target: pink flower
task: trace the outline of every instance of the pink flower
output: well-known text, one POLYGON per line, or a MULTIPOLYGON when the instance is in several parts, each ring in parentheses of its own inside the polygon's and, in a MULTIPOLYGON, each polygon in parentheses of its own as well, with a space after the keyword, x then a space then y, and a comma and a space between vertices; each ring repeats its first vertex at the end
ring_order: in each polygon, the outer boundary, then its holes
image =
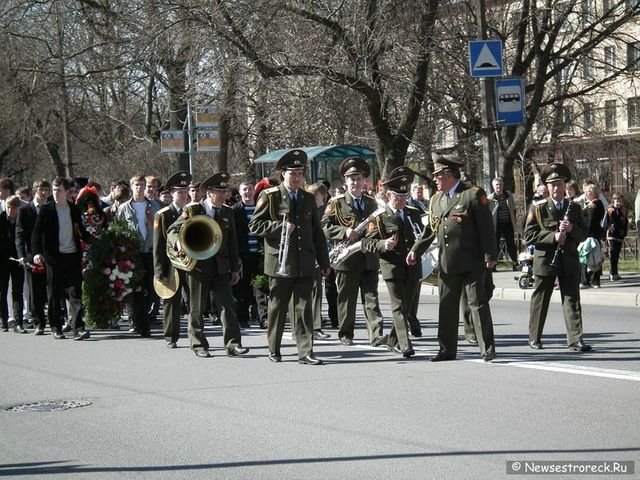
POLYGON ((121 245, 120 247, 119 245, 119 248, 121 252, 125 252, 126 250, 126 248, 125 247, 121 245))
POLYGON ((105 268, 103 271, 104 274, 106 275, 110 275, 111 273, 111 269, 109 268, 105 268))
POLYGON ((114 283, 109 283, 109 288, 113 289, 114 287, 114 283))
POLYGON ((124 287, 124 283, 121 279, 117 279, 114 283, 114 287, 118 290, 122 289, 124 287))

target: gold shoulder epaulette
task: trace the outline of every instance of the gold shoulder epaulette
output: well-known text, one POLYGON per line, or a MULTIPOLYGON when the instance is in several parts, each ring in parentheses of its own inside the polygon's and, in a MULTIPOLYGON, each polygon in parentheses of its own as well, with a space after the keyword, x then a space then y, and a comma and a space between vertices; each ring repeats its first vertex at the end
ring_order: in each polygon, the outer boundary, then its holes
POLYGON ((405 208, 409 209, 407 210, 411 210, 417 212, 421 211, 419 209, 415 207, 410 205, 406 205, 405 208))
POLYGON ((534 201, 534 205, 540 206, 543 205, 547 203, 547 199, 542 199, 540 200, 534 201))
POLYGON ((164 213, 169 210, 171 206, 170 205, 165 207, 157 211, 157 215, 158 214, 164 213))
POLYGON ((277 192, 279 190, 278 186, 274 186, 264 190, 265 193, 267 194, 271 194, 277 192))

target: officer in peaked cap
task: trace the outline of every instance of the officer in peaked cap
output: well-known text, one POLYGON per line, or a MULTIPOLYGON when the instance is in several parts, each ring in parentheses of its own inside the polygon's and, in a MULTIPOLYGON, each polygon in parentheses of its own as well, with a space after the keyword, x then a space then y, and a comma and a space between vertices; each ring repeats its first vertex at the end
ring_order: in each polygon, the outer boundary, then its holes
POLYGON ((295 330, 299 364, 320 365, 322 361, 313 355, 313 319, 311 303, 312 289, 317 266, 325 277, 330 273, 327 242, 321 228, 319 215, 314 196, 303 188, 307 156, 303 150, 295 149, 287 152, 277 161, 277 168, 281 173, 283 182, 279 185, 263 190, 259 195, 254 214, 249 222, 249 228, 252 233, 264 238, 264 273, 269 277, 270 297, 268 307, 268 325, 267 334, 269 349, 269 359, 274 362, 282 362, 281 347, 286 318, 292 298, 296 300, 295 310, 296 318, 292 324, 295 330))
POLYGON ((210 176, 201 183, 201 188, 204 190, 216 189, 217 190, 228 190, 229 188, 230 174, 226 172, 220 172, 210 176))
POLYGON ((542 349, 541 338, 556 277, 560 286, 568 347, 573 351, 582 352, 591 350, 591 346, 584 342, 583 335, 579 288, 581 267, 578 256, 578 246, 587 236, 581 209, 577 204, 565 199, 565 182, 571 178, 571 173, 568 167, 559 163, 550 163, 541 170, 541 181, 547 185, 550 197, 533 202, 525 222, 524 239, 528 245, 535 245, 536 252, 533 265, 533 272, 535 276, 534 292, 531 297, 529 324, 529 346, 534 349, 542 349))
POLYGON ((481 356, 486 361, 492 361, 496 355, 493 327, 489 302, 489 291, 485 288, 487 271, 495 267, 497 256, 494 226, 486 193, 481 188, 465 186, 461 180, 461 168, 464 164, 455 157, 434 154, 434 179, 438 190, 431 198, 429 204, 429 229, 434 233, 438 248, 440 265, 438 327, 439 353, 430 360, 437 362, 457 359, 460 300, 464 289, 472 314, 473 327, 476 333, 481 356))
POLYGON ((571 178, 571 172, 569 168, 565 165, 561 163, 551 163, 544 166, 540 174, 541 182, 546 184, 558 181, 568 182, 571 178))
POLYGON ((421 262, 408 263, 408 254, 423 243, 424 230, 420 232, 421 215, 419 210, 406 204, 414 174, 411 169, 402 166, 393 170, 382 184, 385 189, 388 201, 384 211, 377 215, 369 225, 367 235, 363 242, 364 251, 371 253, 378 253, 380 258, 380 269, 391 299, 393 325, 386 340, 389 348, 408 359, 415 354, 408 333, 410 309, 413 296, 421 277, 421 262))
POLYGON ((436 153, 432 154, 434 166, 434 177, 441 172, 448 170, 460 172, 460 170, 464 167, 464 163, 458 159, 454 156, 444 155, 436 153))
POLYGON ((394 169, 389 175, 388 179, 381 184, 386 188, 386 190, 392 192, 397 195, 408 195, 410 192, 410 187, 414 179, 414 173, 410 168, 403 166, 394 169))
POLYGON ((342 161, 339 167, 339 171, 342 176, 345 177, 353 175, 361 175, 365 178, 369 177, 371 170, 370 166, 366 160, 360 157, 349 157, 342 161))
POLYGON ((184 171, 180 171, 172 175, 167 181, 164 187, 169 190, 180 189, 184 188, 185 189, 189 187, 192 177, 189 173, 184 171))
POLYGON ((290 170, 303 170, 306 168, 308 159, 307 155, 303 150, 299 149, 292 149, 284 154, 278 161, 276 164, 276 169, 282 172, 290 170))
MULTIPOLYGON (((337 297, 337 319, 339 326, 338 338, 343 345, 353 345, 358 295, 360 291, 366 319, 370 345, 376 346, 387 343, 387 338, 383 336, 383 320, 378 303, 378 277, 379 263, 378 254, 371 252, 367 253, 358 250, 341 263, 333 265, 336 277, 337 297)), ((329 240, 354 244, 364 236, 368 219, 378 208, 376 200, 364 193, 365 179, 370 173, 370 165, 361 157, 350 157, 341 162, 339 170, 344 179, 345 193, 332 197, 328 203, 321 222, 325 235, 329 240), (357 228, 364 223, 364 228, 357 228)))
POLYGON ((226 172, 219 172, 202 181, 201 187, 207 192, 207 198, 200 204, 196 204, 200 214, 207 215, 216 221, 220 229, 214 236, 221 235, 220 245, 219 250, 211 257, 198 261, 194 269, 187 273, 190 295, 189 334, 192 350, 199 356, 204 357, 208 356, 209 344, 204 332, 203 311, 210 291, 215 292, 216 304, 220 307, 224 347, 228 356, 245 355, 249 350, 241 346, 241 330, 236 316, 231 287, 240 280, 238 246, 233 212, 231 208, 224 204, 229 186, 230 175, 226 172))
POLYGON ((153 254, 155 280, 164 285, 170 284, 173 278, 178 274, 180 286, 172 297, 163 299, 164 329, 164 338, 169 348, 176 348, 180 332, 180 323, 182 292, 182 286, 186 284, 186 276, 184 271, 175 269, 167 255, 167 230, 178 218, 183 208, 189 200, 187 189, 192 178, 188 172, 181 171, 172 175, 167 181, 164 188, 171 192, 171 203, 157 212, 154 217, 153 254))

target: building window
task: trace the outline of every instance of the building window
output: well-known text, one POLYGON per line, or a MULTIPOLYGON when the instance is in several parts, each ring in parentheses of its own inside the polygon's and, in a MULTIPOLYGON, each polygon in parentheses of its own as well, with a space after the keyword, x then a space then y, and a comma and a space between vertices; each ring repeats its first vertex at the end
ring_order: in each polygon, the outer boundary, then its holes
POLYGON ((605 103, 605 129, 608 131, 615 131, 617 128, 617 115, 616 100, 606 100, 605 103))
POLYGON ((584 130, 588 132, 592 131, 594 128, 594 110, 593 103, 588 103, 584 105, 584 130))
POLYGON ((565 135, 572 134, 573 130, 573 106, 563 106, 562 109, 562 115, 560 133, 565 135))
POLYGON ((640 42, 636 42, 632 43, 627 43, 627 65, 628 69, 632 70, 636 70, 640 69, 640 42))
POLYGON ((594 74, 593 61, 592 59, 588 57, 584 57, 582 60, 582 73, 584 80, 593 80, 594 78, 594 74))
POLYGON ((604 47, 604 69, 606 74, 611 74, 615 72, 617 60, 615 47, 611 46, 607 46, 609 47, 604 47))
POLYGON ((640 97, 634 97, 628 99, 627 109, 628 119, 628 128, 640 128, 640 97))

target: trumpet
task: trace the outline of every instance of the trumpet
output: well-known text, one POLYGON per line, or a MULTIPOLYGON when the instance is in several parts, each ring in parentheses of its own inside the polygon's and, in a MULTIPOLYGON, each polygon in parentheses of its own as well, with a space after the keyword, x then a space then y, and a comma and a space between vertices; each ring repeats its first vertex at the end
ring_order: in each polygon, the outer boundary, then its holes
POLYGON ((279 267, 276 273, 280 276, 287 276, 286 271, 286 261, 288 256, 288 252, 290 243, 290 235, 288 235, 288 217, 286 213, 282 213, 282 217, 280 247, 278 253, 278 261, 279 267))
POLYGON ((410 215, 407 214, 406 217, 408 220, 415 238, 417 241, 421 236, 424 230, 418 224, 412 221, 410 215))

